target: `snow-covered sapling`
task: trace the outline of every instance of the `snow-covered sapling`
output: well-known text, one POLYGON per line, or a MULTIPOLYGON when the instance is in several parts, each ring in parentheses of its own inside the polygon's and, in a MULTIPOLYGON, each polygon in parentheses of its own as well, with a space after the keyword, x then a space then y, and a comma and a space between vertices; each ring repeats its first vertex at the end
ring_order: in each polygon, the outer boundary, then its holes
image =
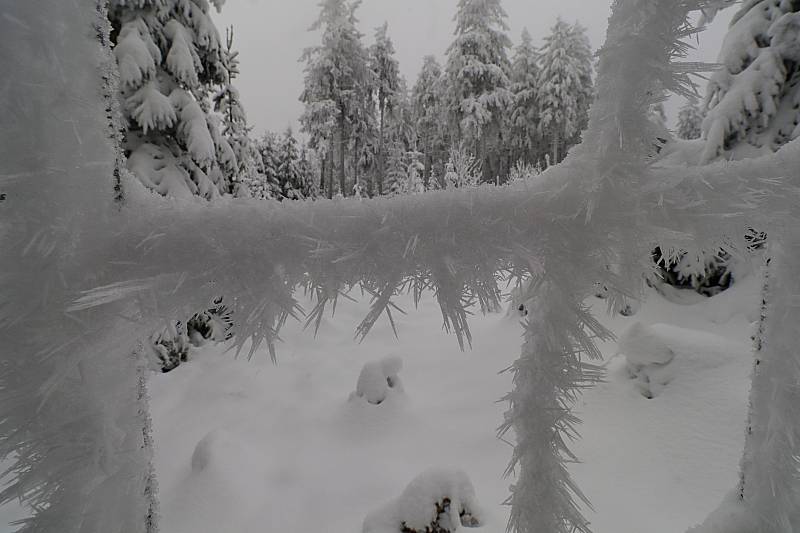
POLYGON ((637 379, 637 383, 643 395, 648 398, 654 398, 671 380, 672 374, 667 367, 673 361, 675 354, 672 350, 653 329, 636 321, 623 333, 618 342, 619 352, 625 355, 627 362, 627 369, 631 377, 637 379))
POLYGON ((352 393, 350 398, 364 398, 369 404, 378 405, 383 403, 392 392, 402 392, 403 388, 398 374, 402 370, 403 362, 401 357, 391 356, 380 360, 366 363, 362 369, 357 382, 356 392, 352 393))
POLYGON ((399 497, 380 509, 369 514, 364 521, 362 533, 450 533, 459 530, 461 526, 470 528, 481 527, 481 513, 474 489, 468 477, 463 471, 450 469, 436 468, 423 472, 410 483, 399 497))

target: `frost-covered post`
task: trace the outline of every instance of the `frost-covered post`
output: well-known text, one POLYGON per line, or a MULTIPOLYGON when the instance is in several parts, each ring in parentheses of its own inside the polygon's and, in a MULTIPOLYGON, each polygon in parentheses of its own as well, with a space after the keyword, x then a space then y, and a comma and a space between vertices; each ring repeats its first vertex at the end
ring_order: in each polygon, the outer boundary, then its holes
POLYGON ((757 514, 763 522, 762 527, 770 527, 769 531, 795 531, 800 525, 800 417, 800 354, 796 334, 800 318, 800 279, 797 275, 797 266, 800 255, 800 233, 793 231, 781 237, 774 236, 770 246, 771 258, 763 328, 759 361, 754 370, 750 401, 750 423, 742 464, 740 496, 745 506, 757 514))
POLYGON ((568 463, 578 461, 568 448, 568 441, 577 437, 575 426, 579 421, 570 411, 581 390, 598 381, 602 375, 602 368, 583 362, 584 358, 599 360, 602 356, 594 344, 593 337, 610 337, 576 299, 546 282, 538 290, 532 291, 535 298, 529 308, 521 357, 511 368, 514 374, 514 390, 505 399, 511 404, 501 434, 513 427, 516 438, 516 446, 507 474, 512 475, 518 465, 520 469, 508 501, 512 505, 509 530, 519 532, 589 532, 588 523, 581 513, 577 500, 588 506, 589 502, 571 478, 567 468, 568 463))
MULTIPOLYGON (((513 365, 514 389, 507 398, 511 404, 502 431, 512 428, 517 441, 509 472, 520 466, 510 500, 512 507, 509 529, 517 533, 564 533, 589 531, 587 520, 582 516, 578 501, 588 502, 569 475, 566 464, 576 460, 567 447, 567 440, 576 437, 575 426, 579 422, 570 409, 582 389, 600 378, 600 369, 585 361, 601 357, 593 340, 610 336, 581 305, 593 281, 601 281, 610 288, 612 310, 621 308, 626 297, 638 295, 646 266, 641 262, 658 233, 642 210, 643 188, 653 176, 646 163, 657 133, 647 119, 647 112, 666 89, 687 93, 687 80, 672 63, 686 51, 679 39, 691 29, 687 19, 691 3, 650 0, 620 0, 614 4, 606 43, 601 51, 597 86, 599 97, 592 109, 583 144, 575 149, 561 166, 583 176, 570 184, 581 192, 573 216, 577 223, 562 229, 562 238, 572 238, 570 268, 577 269, 574 275, 565 274, 563 264, 544 261, 529 268, 535 277, 528 294, 530 310, 525 326, 525 342, 520 359, 513 365), (592 260, 616 262, 618 272, 599 274, 592 260), (590 227, 605 227, 609 236, 592 235, 590 227)), ((543 249, 553 246, 545 241, 543 249)))
POLYGON ((69 532, 151 533, 155 531, 156 511, 147 432, 147 400, 137 374, 136 328, 122 327, 121 317, 133 318, 133 307, 122 303, 103 310, 67 312, 77 293, 96 282, 97 271, 108 267, 103 251, 109 245, 111 234, 105 232, 120 211, 118 178, 123 172, 116 122, 116 72, 109 46, 110 27, 104 1, 37 1, 4 3, 4 41, 17 43, 0 54, 0 64, 5 72, 13 72, 0 103, 0 115, 5 116, 0 132, 0 182, 8 200, 2 203, 0 287, 0 457, 14 460, 9 481, 0 493, 0 502, 22 499, 37 515, 20 526, 20 531, 69 532))

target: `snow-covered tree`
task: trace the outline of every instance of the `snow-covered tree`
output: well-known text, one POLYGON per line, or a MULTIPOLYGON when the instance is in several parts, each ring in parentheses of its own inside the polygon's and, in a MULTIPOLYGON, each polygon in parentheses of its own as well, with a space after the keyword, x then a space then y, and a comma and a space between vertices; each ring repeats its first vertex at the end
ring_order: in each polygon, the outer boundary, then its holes
POLYGON ((425 166, 422 162, 423 154, 417 150, 411 149, 406 151, 398 150, 391 153, 388 166, 389 173, 388 178, 389 190, 394 194, 417 194, 426 191, 423 179, 423 174, 425 170, 425 166))
POLYGON ((435 57, 429 55, 424 58, 422 67, 412 91, 412 104, 414 120, 414 127, 417 133, 419 148, 424 154, 425 171, 423 179, 427 187, 432 174, 438 170, 443 175, 443 160, 446 156, 448 142, 447 129, 443 122, 444 115, 443 111, 442 78, 442 69, 435 57))
MULTIPOLYGON (((210 15, 208 2, 189 0, 136 1, 111 0, 108 15, 115 30, 112 34, 115 55, 120 73, 120 96, 125 122, 125 148, 128 155, 128 166, 144 185, 162 195, 185 197, 195 195, 208 199, 230 192, 232 178, 237 171, 236 157, 225 136, 221 134, 219 122, 209 111, 208 97, 216 87, 231 83, 226 67, 226 53, 210 15)), ((223 2, 214 2, 219 9, 223 2)))
POLYGON ((459 141, 468 145, 483 163, 486 175, 490 177, 502 173, 500 156, 504 117, 512 99, 508 75, 509 65, 507 54, 511 42, 505 32, 508 28, 505 21, 507 16, 499 0, 459 0, 456 21, 455 38, 447 51, 444 86, 449 126, 459 133, 459 141))
POLYGON ((388 22, 376 29, 374 44, 369 49, 370 64, 375 84, 375 97, 377 101, 379 132, 377 151, 377 191, 379 195, 383 194, 384 179, 386 172, 386 131, 387 113, 393 113, 392 105, 400 85, 399 64, 395 56, 394 44, 388 35, 388 22))
POLYGON ((452 148, 445 169, 444 181, 446 189, 456 189, 474 187, 479 186, 482 180, 482 162, 464 148, 452 148))
POLYGON ((702 135, 702 125, 704 116, 697 99, 689 99, 681 108, 679 112, 676 134, 678 138, 686 140, 692 140, 699 139, 702 135))
POLYGON ((288 128, 279 143, 275 148, 276 176, 282 198, 290 200, 302 200, 313 196, 313 188, 303 167, 297 141, 291 129, 288 128))
POLYGON ((663 102, 658 102, 651 105, 649 109, 649 118, 652 123, 657 126, 661 129, 666 129, 666 124, 667 120, 666 111, 663 102))
POLYGON ((260 171, 249 181, 248 185, 254 198, 261 199, 278 199, 282 197, 282 190, 278 174, 280 163, 279 155, 280 143, 279 137, 274 132, 266 132, 256 143, 256 147, 258 154, 258 158, 257 163, 260 171))
POLYGON ((233 193, 238 196, 253 195, 249 188, 251 183, 261 181, 259 174, 263 172, 257 147, 251 135, 252 128, 248 125, 247 118, 238 90, 232 82, 239 74, 238 51, 233 50, 233 27, 226 30, 226 45, 222 57, 227 75, 227 80, 217 92, 214 98, 214 110, 222 116, 223 128, 222 132, 231 147, 236 158, 237 166, 232 185, 233 193))
POLYGON ((706 96, 707 116, 702 126, 707 140, 703 155, 705 162, 722 156, 731 159, 772 152, 800 135, 800 3, 787 0, 747 0, 733 18, 718 60, 723 67, 712 76, 706 96))
MULTIPOLYGON (((336 149, 338 157, 337 162, 340 194, 347 195, 350 189, 346 186, 346 154, 352 131, 352 123, 362 120, 369 98, 372 82, 372 74, 369 68, 367 51, 363 47, 355 13, 360 4, 358 0, 350 2, 346 0, 325 0, 320 3, 321 11, 311 30, 322 32, 321 44, 306 50, 302 57, 306 64, 305 87, 300 99, 306 106, 302 121, 303 129, 312 139, 314 145, 324 149, 329 156, 325 166, 332 170, 332 148, 336 149)), ((332 183, 329 178, 328 196, 333 194, 332 183)))
POLYGON ((511 66, 511 90, 513 94, 513 102, 509 111, 510 127, 510 134, 509 143, 513 151, 512 159, 516 161, 520 160, 530 163, 535 163, 540 157, 539 153, 540 135, 538 128, 539 115, 538 102, 538 67, 539 55, 528 30, 524 29, 521 37, 521 41, 516 50, 511 66))
POLYGON ((552 164, 560 162, 570 146, 578 141, 578 136, 588 121, 588 111, 593 97, 592 76, 592 54, 586 31, 580 24, 570 25, 559 18, 551 30, 551 34, 545 38, 545 43, 541 52, 537 86, 539 91, 540 120, 539 125, 541 134, 549 139, 552 150, 552 164))

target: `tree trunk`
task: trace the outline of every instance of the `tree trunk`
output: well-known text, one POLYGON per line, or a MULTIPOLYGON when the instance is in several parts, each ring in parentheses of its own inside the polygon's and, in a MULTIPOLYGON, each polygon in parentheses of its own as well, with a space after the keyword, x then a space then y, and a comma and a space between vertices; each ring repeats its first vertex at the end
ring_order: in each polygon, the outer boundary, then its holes
POLYGON ((553 136, 552 145, 553 159, 552 164, 555 165, 559 163, 559 134, 556 129, 553 136))
POLYGON ((325 180, 327 157, 327 153, 323 159, 322 158, 321 165, 321 170, 320 175, 319 188, 320 194, 324 196, 326 191, 325 188, 325 180))
POLYGON ((339 180, 340 192, 342 196, 346 197, 347 193, 345 185, 345 177, 346 173, 345 160, 345 155, 346 151, 345 146, 345 114, 343 109, 340 113, 339 122, 339 180))
POLYGON ((333 196, 333 176, 334 172, 333 155, 333 150, 329 150, 326 156, 328 159, 328 168, 327 193, 327 197, 332 200, 333 196))
POLYGON ((429 189, 433 163, 433 158, 430 153, 429 148, 426 148, 425 167, 425 174, 423 177, 423 182, 425 190, 429 189))
POLYGON ((360 146, 358 134, 356 133, 354 141, 354 150, 352 158, 353 160, 354 184, 353 188, 354 194, 356 189, 359 185, 359 154, 360 146))
POLYGON ((378 170, 377 181, 378 195, 383 196, 383 191, 385 168, 385 160, 384 156, 385 144, 384 136, 385 124, 385 98, 380 103, 379 145, 378 162, 378 170))

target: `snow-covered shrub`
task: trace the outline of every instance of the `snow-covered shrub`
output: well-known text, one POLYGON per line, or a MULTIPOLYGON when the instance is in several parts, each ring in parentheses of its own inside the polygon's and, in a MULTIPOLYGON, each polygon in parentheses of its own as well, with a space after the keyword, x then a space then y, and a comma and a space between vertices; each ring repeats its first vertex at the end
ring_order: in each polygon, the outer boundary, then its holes
POLYGON ((196 347, 202 346, 208 342, 221 342, 228 340, 232 337, 231 329, 233 325, 233 318, 231 309, 224 303, 222 298, 217 298, 214 302, 215 305, 203 312, 195 314, 187 323, 187 335, 192 345, 196 347))
POLYGON ((364 521, 362 533, 454 533, 463 527, 472 528, 481 526, 481 513, 474 489, 467 475, 459 470, 438 468, 427 470, 418 476, 410 483, 399 497, 383 507, 369 514, 364 521))
POLYGON ((446 189, 473 187, 477 187, 482 182, 482 162, 477 159, 463 147, 453 147, 450 151, 449 159, 446 165, 446 170, 444 178, 446 189))
POLYGON ((400 357, 390 356, 380 360, 366 363, 361 370, 357 383, 356 391, 351 394, 351 399, 362 398, 371 404, 378 405, 382 403, 393 393, 398 393, 403 391, 402 383, 398 375, 402 369, 403 361, 400 357))
POLYGON ((650 398, 657 396, 672 379, 672 373, 668 367, 675 357, 675 353, 664 342, 655 331, 639 322, 634 322, 620 337, 618 344, 619 352, 626 357, 628 371, 631 377, 637 379, 637 384, 641 392, 645 397, 650 398))
POLYGON ((171 371, 178 367, 181 363, 188 361, 190 348, 190 344, 182 323, 178 321, 173 328, 168 328, 152 337, 150 343, 156 359, 156 365, 162 372, 166 373, 171 371))
POLYGON ((425 167, 422 161, 423 154, 416 150, 408 150, 390 154, 388 172, 389 188, 393 194, 417 194, 425 192, 425 188, 423 179, 425 167))
POLYGON ((653 259, 657 266, 656 275, 667 284, 680 289, 691 289, 703 295, 711 297, 727 289, 733 284, 734 280, 731 269, 731 256, 722 249, 713 254, 702 251, 692 253, 688 252, 680 252, 670 255, 665 255, 659 246, 653 251, 653 259))
POLYGON ((510 170, 508 182, 512 182, 534 178, 542 173, 540 165, 535 165, 519 160, 510 170))
POLYGON ((233 319, 231 311, 223 302, 223 298, 216 298, 212 307, 191 317, 184 326, 182 322, 178 322, 174 327, 166 329, 154 335, 151 339, 151 346, 156 357, 157 367, 164 373, 172 371, 181 364, 188 361, 193 348, 199 348, 210 342, 222 342, 230 339, 232 335, 233 319))
POLYGON ((690 140, 700 139, 702 135, 702 125, 704 117, 704 113, 696 99, 688 99, 679 112, 676 130, 676 134, 679 139, 690 140))

